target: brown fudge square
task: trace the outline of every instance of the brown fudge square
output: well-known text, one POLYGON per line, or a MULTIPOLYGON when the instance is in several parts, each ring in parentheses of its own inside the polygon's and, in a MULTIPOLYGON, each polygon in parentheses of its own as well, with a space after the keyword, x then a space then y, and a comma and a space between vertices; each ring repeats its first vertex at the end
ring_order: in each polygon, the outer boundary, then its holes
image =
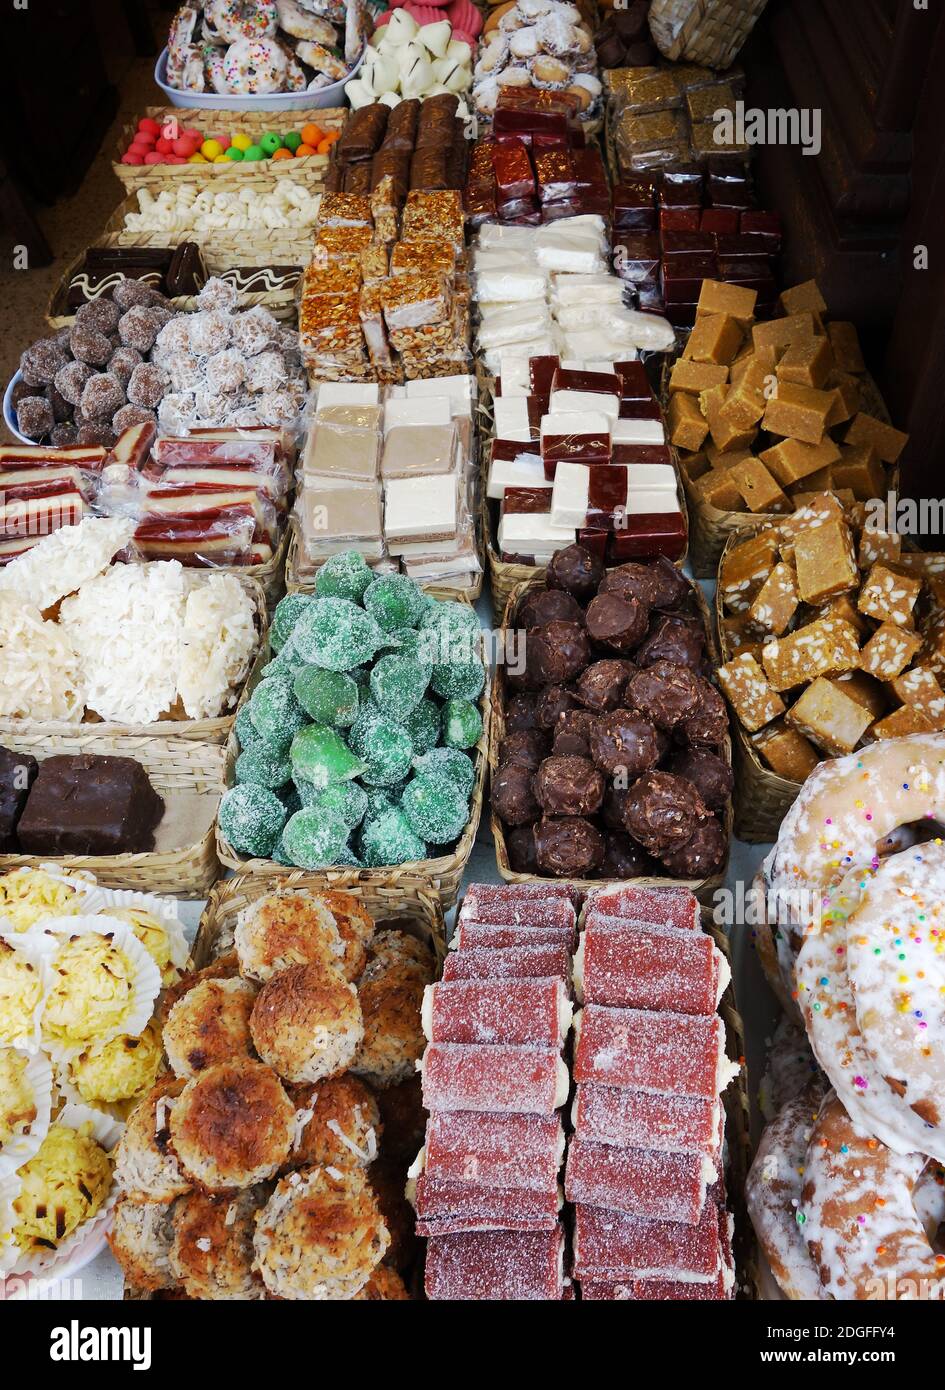
POLYGON ((782 562, 773 568, 749 608, 749 619, 767 634, 779 636, 786 631, 798 606, 797 575, 792 567, 782 562))
POLYGON ((780 382, 776 394, 768 399, 762 423, 763 428, 774 434, 795 438, 810 444, 819 444, 823 438, 831 402, 827 393, 788 382, 780 382))
POLYGON ((697 308, 700 313, 712 315, 725 314, 747 326, 754 317, 757 296, 757 291, 715 280, 707 279, 702 282, 697 308))
POLYGON ((785 439, 758 455, 783 487, 801 480, 809 478, 817 471, 833 464, 841 457, 841 450, 831 439, 825 438, 818 444, 807 444, 795 439, 785 439))
POLYGON ((825 678, 818 677, 786 714, 787 721, 827 754, 837 756, 853 751, 871 723, 871 713, 843 692, 838 686, 825 678))
POLYGON ((872 676, 862 671, 850 671, 831 678, 843 692, 870 712, 871 718, 877 718, 885 712, 888 706, 888 701, 882 685, 872 676))
POLYGON ((812 315, 808 311, 787 317, 772 319, 754 325, 752 329, 752 342, 756 351, 764 347, 771 347, 780 355, 791 343, 808 339, 815 336, 817 326, 812 315))
POLYGON ((717 386, 701 393, 699 399, 699 406, 708 423, 714 445, 722 452, 727 452, 747 448, 753 441, 757 432, 755 427, 746 428, 724 417, 722 413, 722 409, 728 397, 730 388, 726 386, 717 386))
POLYGON ((914 734, 930 731, 933 726, 923 712, 915 706, 903 705, 870 726, 869 737, 877 741, 904 737, 914 734))
POLYGON ((827 311, 827 306, 815 280, 812 279, 782 291, 779 301, 785 315, 790 316, 806 311, 817 317, 823 316, 827 311))
POLYGON ((875 631, 860 653, 860 668, 881 680, 891 680, 899 675, 911 662, 922 646, 922 638, 915 632, 891 622, 883 622, 875 631))
POLYGON ((827 418, 828 429, 851 418, 859 411, 862 401, 862 393, 859 381, 851 374, 834 372, 829 377, 823 389, 830 395, 832 403, 827 418))
POLYGON ((670 394, 681 391, 697 395, 704 390, 727 383, 729 376, 729 368, 723 364, 695 362, 685 358, 678 358, 674 364, 670 375, 669 388, 670 394))
POLYGON ((851 624, 862 636, 870 630, 868 622, 855 606, 855 594, 845 593, 835 597, 818 609, 817 616, 821 617, 841 619, 851 624))
POLYGON ((780 381, 802 385, 819 389, 824 387, 834 367, 832 350, 826 337, 815 337, 808 340, 790 344, 777 365, 777 376, 780 381))
POLYGON ((855 416, 848 429, 845 440, 847 444, 862 444, 870 446, 884 462, 891 464, 897 461, 909 439, 909 435, 865 413, 861 412, 855 416))
POLYGON ((737 375, 733 371, 733 382, 720 412, 722 418, 738 428, 747 429, 756 425, 764 413, 766 406, 766 394, 771 378, 771 373, 763 354, 756 354, 737 375))
POLYGON ((878 562, 871 569, 860 592, 858 603, 860 611, 882 623, 888 621, 904 626, 911 626, 913 609, 922 587, 921 580, 913 576, 900 574, 878 562))
POLYGON ((721 595, 725 606, 737 612, 746 610, 777 562, 778 556, 778 538, 771 532, 765 532, 760 535, 739 543, 725 552, 720 565, 719 580, 721 595))
POLYGON ((667 412, 667 418, 670 440, 675 446, 692 451, 699 451, 709 431, 709 426, 694 395, 683 392, 675 392, 670 399, 667 412))
POLYGON ((754 740, 755 746, 764 762, 778 775, 788 780, 803 783, 820 761, 817 751, 808 739, 796 729, 779 721, 760 732, 754 740))
POLYGON ((728 475, 735 484, 748 509, 754 513, 790 511, 790 502, 773 477, 757 458, 747 459, 730 469, 728 475))
POLYGON ((794 544, 794 557, 800 597, 807 603, 817 605, 838 594, 854 589, 859 584, 859 573, 856 565, 853 540, 849 527, 842 521, 831 520, 797 533, 794 544))
POLYGON ((754 732, 784 712, 784 702, 771 688, 760 666, 750 654, 743 653, 718 669, 718 682, 740 721, 749 732, 754 732))
POLYGON ((729 365, 737 353, 743 339, 743 329, 739 322, 729 314, 708 314, 698 319, 692 330, 683 355, 696 362, 729 365))
POLYGON ((729 474, 729 470, 712 469, 693 484, 692 491, 697 500, 705 504, 710 505, 721 511, 744 511, 744 505, 741 494, 729 474))
POLYGON ((833 465, 832 473, 835 487, 850 489, 858 501, 865 501, 885 495, 886 474, 882 464, 871 449, 844 445, 839 462, 833 465))
POLYGON ((858 633, 852 625, 836 619, 819 619, 784 637, 774 639, 763 646, 762 659, 766 675, 773 689, 778 691, 790 689, 827 672, 836 672, 851 669, 858 665, 859 651, 858 633))
POLYGON ((896 533, 878 529, 869 525, 865 525, 860 535, 857 556, 858 566, 863 570, 867 570, 878 561, 896 565, 900 560, 902 553, 902 545, 901 536, 896 533))
POLYGON ((722 617, 720 628, 723 653, 727 659, 744 653, 752 655, 756 661, 760 661, 761 649, 763 644, 751 627, 745 614, 722 617))
POLYGON ((679 464, 685 478, 692 484, 710 470, 710 465, 707 455, 703 452, 686 453, 681 451, 679 455, 679 464))

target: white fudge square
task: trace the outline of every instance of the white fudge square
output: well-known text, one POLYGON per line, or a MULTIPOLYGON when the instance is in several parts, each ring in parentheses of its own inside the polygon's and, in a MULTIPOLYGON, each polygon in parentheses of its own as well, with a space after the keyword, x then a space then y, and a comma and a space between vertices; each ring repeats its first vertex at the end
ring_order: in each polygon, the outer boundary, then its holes
POLYGON ((492 459, 488 475, 487 492, 488 497, 494 499, 502 499, 507 488, 551 488, 552 482, 545 477, 542 459, 534 454, 522 453, 512 460, 500 459, 492 459))
POLYGON ((532 437, 529 419, 527 398, 518 396, 508 397, 504 394, 494 400, 494 419, 495 437, 499 439, 523 442, 529 442, 532 437))
POLYGON ((390 552, 396 553, 399 543, 413 543, 423 540, 439 541, 456 537, 458 517, 458 494, 456 474, 452 474, 390 479, 385 486, 385 532, 390 552))
POLYGON ((499 522, 498 542, 501 550, 512 553, 535 554, 539 550, 550 553, 557 549, 573 544, 575 539, 575 528, 556 525, 548 513, 524 513, 505 513, 499 522))
POLYGON ((603 411, 587 411, 550 413, 542 417, 540 425, 540 436, 542 445, 547 438, 588 435, 599 436, 611 436, 611 422, 603 411))
POLYGON ((477 386, 474 378, 467 374, 457 374, 446 377, 415 379, 408 382, 406 386, 406 396, 408 400, 433 396, 446 395, 449 399, 453 416, 470 417, 477 394, 477 386))
POLYGON ((618 421, 620 406, 619 396, 583 390, 560 389, 551 391, 550 402, 551 414, 566 413, 578 413, 587 411, 604 413, 612 422, 618 421))
POLYGON ((379 385, 368 383, 324 382, 318 387, 317 405, 318 409, 333 405, 376 405, 380 402, 379 385))
POLYGON ((384 433, 398 426, 449 426, 452 422, 452 413, 449 395, 439 394, 425 397, 396 400, 388 400, 385 409, 384 433))
POLYGON ((665 444, 665 432, 661 420, 633 419, 617 419, 613 431, 613 443, 633 445, 642 444, 665 444))
POLYGON ((500 357, 501 396, 495 399, 503 399, 530 395, 529 360, 525 355, 501 352, 500 357))

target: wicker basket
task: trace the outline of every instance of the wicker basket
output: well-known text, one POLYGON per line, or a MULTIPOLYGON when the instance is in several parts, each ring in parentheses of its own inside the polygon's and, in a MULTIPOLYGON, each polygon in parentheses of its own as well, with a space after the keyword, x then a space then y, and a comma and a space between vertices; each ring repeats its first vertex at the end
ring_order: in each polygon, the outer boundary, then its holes
MULTIPOLYGON (((329 161, 329 154, 318 154, 290 160, 229 161, 225 164, 199 163, 140 165, 123 164, 120 160, 130 145, 137 130, 137 120, 125 124, 119 133, 111 168, 128 191, 147 186, 153 192, 176 179, 202 183, 215 187, 253 188, 266 192, 278 178, 288 177, 312 187, 319 187, 324 183, 329 161)), ((310 122, 325 131, 342 130, 348 112, 344 107, 305 110, 209 112, 204 109, 182 109, 164 106, 151 106, 141 113, 163 125, 171 119, 180 129, 192 125, 210 132, 225 126, 227 135, 244 134, 255 143, 268 131, 283 135, 310 122)))
MULTIPOLYGON (((309 260, 314 237, 314 221, 311 226, 301 224, 285 228, 266 229, 255 227, 236 233, 213 233, 186 228, 178 228, 171 234, 176 241, 193 240, 199 243, 208 262, 228 266, 273 264, 296 265, 309 260)), ((125 229, 125 214, 140 210, 136 194, 133 190, 112 212, 95 242, 126 247, 166 247, 169 235, 167 228, 144 232, 132 232, 125 229)))
POLYGON ((664 55, 674 61, 684 61, 715 68, 726 68, 732 63, 765 7, 766 0, 652 0, 648 18, 653 40, 664 55))
MULTIPOLYGON (((505 685, 504 668, 498 664, 495 672, 492 695, 492 717, 489 750, 490 777, 495 774, 498 764, 498 751, 505 732, 505 685)), ((629 881, 651 887, 686 887, 704 901, 708 901, 714 892, 724 884, 728 861, 728 849, 725 862, 715 874, 703 880, 687 880, 665 877, 644 877, 629 881)), ((543 876, 516 872, 510 866, 503 824, 491 809, 491 826, 495 843, 499 873, 506 882, 544 882, 543 876)), ((699 585, 692 585, 706 633, 708 655, 714 667, 718 665, 718 651, 707 605, 699 585)), ((503 615, 502 626, 503 639, 509 629, 515 605, 524 593, 543 585, 539 577, 513 590, 503 615)), ((584 893, 599 885, 605 880, 574 880, 574 886, 584 893)), ((730 803, 725 810, 724 826, 729 844, 732 832, 732 812, 730 803)), ((727 737, 720 754, 731 764, 731 743, 727 737)))
MULTIPOLYGON (((462 835, 450 852, 431 859, 402 865, 356 870, 342 867, 320 871, 311 876, 325 886, 344 886, 349 881, 372 888, 387 884, 422 881, 437 894, 445 913, 455 904, 463 875, 474 845, 483 807, 488 759, 491 704, 488 682, 479 703, 483 724, 483 733, 475 749, 475 780, 471 798, 469 819, 462 835)), ((217 851, 222 864, 241 873, 271 878, 287 874, 286 866, 270 860, 245 858, 226 841, 217 824, 217 851)), ((258 656, 239 702, 240 706, 249 698, 261 678, 261 671, 270 658, 268 640, 258 656)), ((224 779, 226 789, 235 785, 235 763, 240 747, 234 730, 227 741, 224 779)))
MULTIPOLYGON (((130 725, 89 719, 80 723, 64 721, 32 721, 0 717, 0 740, 6 742, 8 738, 41 734, 45 737, 73 737, 82 731, 119 739, 152 737, 182 739, 208 744, 221 744, 225 742, 237 711, 235 706, 229 713, 210 719, 164 719, 144 725, 130 725)), ((265 593, 261 584, 240 569, 232 569, 233 573, 249 596, 254 608, 257 631, 262 641, 268 628, 268 613, 265 593)), ((213 571, 183 569, 183 581, 186 589, 192 589, 203 583, 213 571)))
MULTIPOLYGON (((307 573, 304 577, 299 574, 299 545, 295 524, 290 524, 286 555, 284 586, 287 593, 313 593, 315 588, 315 579, 307 573)), ((429 583, 421 587, 438 598, 454 600, 467 600, 474 604, 481 595, 483 587, 483 574, 481 570, 470 587, 458 587, 447 584, 429 583)), ((477 529, 477 551, 481 566, 484 562, 482 533, 477 529)))
MULTIPOLYGON (((143 766, 156 790, 169 802, 181 791, 219 798, 219 786, 225 757, 223 747, 177 738, 142 737, 133 739, 117 738, 95 731, 73 729, 69 735, 41 733, 4 735, 3 742, 13 753, 30 754, 41 762, 49 756, 85 754, 131 756, 143 766)), ((0 855, 0 872, 52 862, 69 871, 90 871, 104 887, 199 899, 205 897, 220 874, 212 818, 199 841, 177 849, 101 856, 0 855)))

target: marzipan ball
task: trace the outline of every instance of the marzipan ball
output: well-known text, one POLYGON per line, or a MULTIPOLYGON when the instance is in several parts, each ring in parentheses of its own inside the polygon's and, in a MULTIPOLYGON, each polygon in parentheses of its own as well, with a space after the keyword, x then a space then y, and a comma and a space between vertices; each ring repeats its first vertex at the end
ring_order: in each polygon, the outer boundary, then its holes
POLYGON ((526 675, 529 683, 537 687, 557 684, 562 685, 573 679, 589 664, 591 653, 587 635, 582 627, 576 623, 556 620, 541 627, 529 629, 526 636, 526 675))
POLYGON ((700 822, 708 818, 709 811, 694 785, 686 779, 660 772, 649 772, 637 780, 629 790, 625 805, 625 825, 628 833, 648 851, 660 858, 685 844, 693 835, 700 822))
POLYGON ((554 755, 543 763, 534 779, 534 795, 546 816, 592 816, 599 810, 603 800, 605 785, 603 777, 588 758, 554 755))
POLYGON ((700 695, 700 680, 686 667, 667 661, 659 661, 644 671, 640 671, 629 683, 628 692, 631 703, 659 728, 670 730, 696 711, 700 695))
POLYGON ((620 777, 626 785, 642 774, 656 766, 661 753, 661 747, 657 731, 653 724, 641 714, 624 708, 597 718, 590 736, 590 753, 595 765, 610 777, 620 777))
POLYGON ((559 878, 584 878, 594 873, 603 861, 605 846, 604 838, 591 822, 579 817, 543 818, 534 828, 537 861, 541 871, 559 878))
POLYGON ((577 681, 575 694, 579 703, 595 714, 607 713, 617 708, 622 704, 624 692, 629 681, 636 671, 634 664, 628 661, 615 659, 595 662, 586 668, 577 681))
POLYGON ((632 597, 614 593, 600 594, 590 602, 586 614, 587 631, 594 642, 621 652, 632 651, 646 635, 648 620, 648 610, 645 604, 632 597))
POLYGON ((722 809, 731 795, 734 784, 733 772, 722 759, 708 749, 696 747, 678 751, 670 759, 667 769, 672 774, 686 778, 695 785, 707 807, 714 811, 722 809))
POLYGON ((507 825, 514 826, 531 823, 540 818, 541 810, 533 791, 533 772, 520 762, 512 762, 497 770, 492 783, 492 805, 499 818, 507 825))
POLYGON ((534 835, 534 826, 530 824, 517 827, 509 831, 506 837, 506 846, 510 867, 514 872, 539 875, 541 871, 537 857, 534 835))
POLYGON ((544 625, 554 620, 583 623, 585 614, 575 599, 561 590, 549 589, 536 589, 526 594, 520 601, 516 611, 515 626, 526 629, 544 625))
POLYGON ((556 551, 547 567, 546 582, 549 589, 561 590, 579 599, 587 599, 595 594, 604 574, 604 567, 601 560, 584 547, 575 544, 556 551))

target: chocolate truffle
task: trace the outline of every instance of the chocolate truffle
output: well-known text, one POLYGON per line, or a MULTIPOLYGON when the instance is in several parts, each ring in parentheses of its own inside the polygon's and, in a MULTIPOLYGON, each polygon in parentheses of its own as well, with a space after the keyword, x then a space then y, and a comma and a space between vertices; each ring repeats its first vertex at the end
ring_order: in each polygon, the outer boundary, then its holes
POLYGON ((638 645, 647 632, 648 612, 646 605, 632 596, 615 593, 603 593, 594 598, 588 606, 585 617, 588 634, 594 642, 621 652, 630 651, 638 645))
POLYGON ((601 808, 605 787, 604 778, 589 759, 577 756, 554 756, 544 761, 535 776, 533 784, 535 797, 546 816, 591 816, 601 808))
POLYGON ((717 818, 712 817, 698 825, 692 837, 680 847, 662 855, 661 861, 673 876, 684 878, 704 878, 719 871, 725 862, 726 846, 726 836, 717 818))
POLYGON ((676 728, 676 736, 694 745, 701 746, 718 747, 724 742, 729 730, 727 707, 719 691, 705 679, 698 678, 698 703, 695 711, 684 719, 676 728))
POLYGON ((529 629, 526 640, 526 661, 527 683, 533 687, 557 684, 562 685, 577 677, 590 662, 590 645, 583 627, 573 622, 555 620, 542 626, 529 629))
POLYGON ((672 609, 687 601, 691 594, 691 588, 684 575, 665 557, 660 557, 657 561, 647 564, 639 562, 628 562, 607 573, 602 581, 599 592, 616 592, 634 597, 652 607, 663 609, 672 609))
POLYGON ((576 683, 575 692, 578 701, 587 709, 596 714, 608 713, 623 704, 623 697, 627 684, 636 671, 634 664, 628 661, 605 659, 591 664, 581 675, 576 683))
POLYGON ((652 722, 636 711, 620 709, 597 718, 590 736, 590 754, 595 765, 610 777, 620 777, 626 787, 640 775, 656 766, 662 751, 657 731, 652 722))
POLYGON ((0 851, 7 853, 16 853, 18 849, 16 827, 39 769, 35 758, 28 754, 15 752, 0 746, 0 851))
POLYGON ((492 784, 492 805, 496 813, 505 824, 515 826, 533 822, 541 816, 541 809, 532 789, 533 772, 520 762, 510 762, 495 773, 492 784))
POLYGON ((539 697, 536 712, 539 725, 542 729, 554 731, 558 724, 560 715, 576 708, 578 703, 574 694, 569 690, 559 685, 552 685, 542 692, 539 697))
POLYGON ((537 719, 537 707, 538 697, 535 693, 523 691, 515 694, 508 701, 505 723, 507 732, 512 733, 539 730, 537 719))
POLYGON ((571 710, 562 715, 554 732, 552 751, 553 756, 567 756, 590 757, 590 735, 597 718, 585 710, 571 710))
POLYGON ((516 872, 537 875, 541 872, 537 857, 533 825, 529 824, 517 827, 509 831, 506 837, 506 848, 511 869, 516 872))
POLYGON ((549 589, 563 591, 579 599, 588 599, 595 594, 604 574, 604 566, 600 559, 582 546, 575 544, 556 551, 547 567, 546 582, 549 589))
POLYGON ((734 780, 731 768, 716 754, 704 748, 697 747, 678 751, 671 757, 666 770, 674 775, 684 777, 693 783, 708 808, 713 811, 720 810, 727 802, 732 793, 734 780))
POLYGON ((574 597, 561 590, 551 589, 537 589, 528 593, 520 600, 516 612, 515 627, 528 628, 547 625, 551 620, 584 623, 584 612, 574 597))
POLYGON ((598 871, 598 877, 609 879, 623 879, 657 875, 661 873, 659 865, 628 834, 618 831, 608 833, 605 837, 605 855, 598 871))
POLYGON ((510 763, 520 763, 534 773, 548 754, 550 741, 547 735, 534 730, 528 730, 507 734, 501 741, 498 752, 498 765, 500 769, 510 763))
POLYGON ((709 816, 708 810, 694 785, 683 778, 660 772, 649 772, 637 780, 629 790, 625 805, 625 825, 628 833, 649 852, 665 861, 665 855, 679 848, 692 838, 699 824, 709 816))
POLYGON ((23 853, 49 855, 107 855, 148 852, 154 848, 156 828, 164 812, 164 801, 154 790, 142 765, 130 757, 86 755, 54 755, 42 763, 18 826, 18 837, 23 853))
POLYGON ((604 856, 605 844, 603 837, 590 821, 578 817, 544 818, 534 826, 534 833, 537 862, 542 872, 563 878, 586 878, 599 868, 604 856))
POLYGON ((660 661, 631 678, 627 691, 631 704, 661 729, 671 730, 697 710, 700 694, 700 681, 687 667, 667 661, 660 661))
POLYGON ((634 659, 640 667, 650 667, 658 661, 671 661, 697 671, 701 669, 705 656, 705 634, 698 620, 660 614, 652 625, 649 634, 636 650, 634 659))

